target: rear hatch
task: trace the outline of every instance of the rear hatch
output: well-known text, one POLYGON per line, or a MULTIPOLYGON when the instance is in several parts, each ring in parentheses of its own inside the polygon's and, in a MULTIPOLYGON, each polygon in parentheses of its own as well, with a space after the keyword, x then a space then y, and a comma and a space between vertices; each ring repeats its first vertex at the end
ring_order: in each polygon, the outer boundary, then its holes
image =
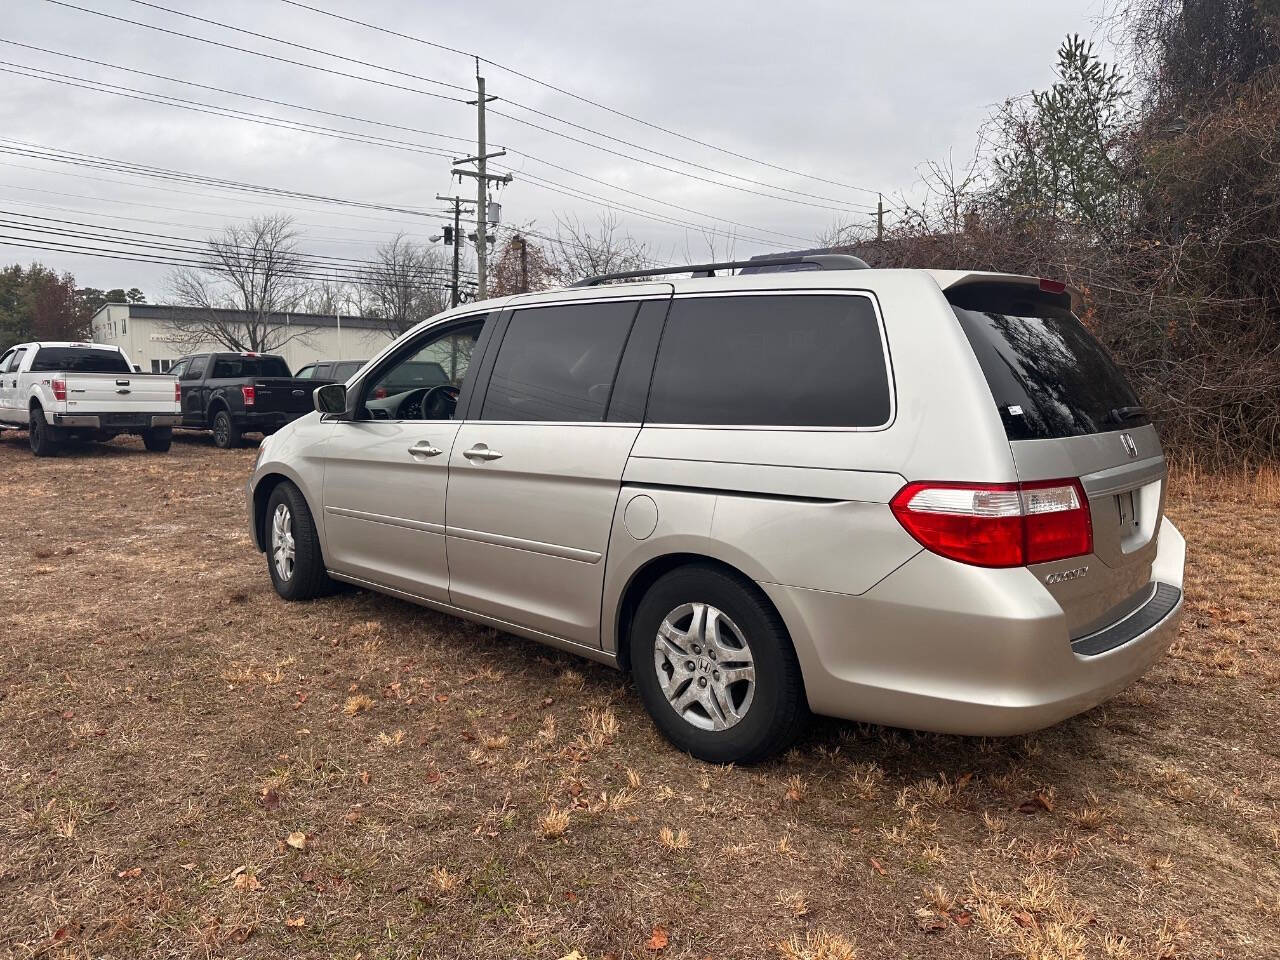
POLYGON ((1062 607, 1073 639, 1093 634, 1144 605, 1156 593, 1151 574, 1164 507, 1166 466, 1155 428, 1124 377, 1105 350, 1072 312, 1071 296, 1061 284, 1029 278, 989 278, 971 274, 944 290, 982 368, 1006 431, 1020 482, 1079 478, 1088 501, 1093 537, 1093 555, 1031 566, 1062 607))

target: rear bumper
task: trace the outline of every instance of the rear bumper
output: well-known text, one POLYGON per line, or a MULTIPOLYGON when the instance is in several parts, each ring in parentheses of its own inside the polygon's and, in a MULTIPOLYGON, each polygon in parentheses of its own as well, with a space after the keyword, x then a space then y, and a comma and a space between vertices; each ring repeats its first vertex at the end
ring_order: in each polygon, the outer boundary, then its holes
POLYGON ((46 413, 46 420, 54 427, 104 429, 123 431, 177 426, 181 424, 182 418, 181 414, 129 414, 113 413, 91 414, 72 414, 46 413))
POLYGON ((1033 572, 1026 569, 993 570, 968 567, 922 551, 861 597, 762 584, 792 631, 811 708, 820 714, 951 734, 998 736, 1032 732, 1084 711, 1128 686, 1151 667, 1175 638, 1181 618, 1185 540, 1167 519, 1162 522, 1158 551, 1152 570, 1152 595, 1145 606, 1105 632, 1108 642, 1073 647, 1063 612, 1033 572))
POLYGON ((275 411, 247 411, 237 414, 233 414, 233 419, 236 425, 246 432, 254 432, 278 429, 303 416, 310 411, 303 411, 294 413, 275 411))

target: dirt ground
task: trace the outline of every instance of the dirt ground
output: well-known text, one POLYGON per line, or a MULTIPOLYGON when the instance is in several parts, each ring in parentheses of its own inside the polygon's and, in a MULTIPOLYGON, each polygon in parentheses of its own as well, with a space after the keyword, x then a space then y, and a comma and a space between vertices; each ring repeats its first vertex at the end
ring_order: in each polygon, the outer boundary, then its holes
POLYGON ((365 591, 350 591, 307 605, 279 601, 244 526, 243 485, 255 451, 219 452, 204 437, 179 437, 170 455, 148 455, 135 440, 34 460, 21 433, 0 439, 0 957, 538 957, 1069 958, 1280 957, 1280 506, 1275 490, 1204 479, 1176 482, 1169 509, 1189 541, 1188 609, 1180 640, 1149 676, 1104 706, 1035 736, 993 742, 823 721, 786 757, 755 769, 715 768, 677 753, 658 737, 622 674, 365 591))

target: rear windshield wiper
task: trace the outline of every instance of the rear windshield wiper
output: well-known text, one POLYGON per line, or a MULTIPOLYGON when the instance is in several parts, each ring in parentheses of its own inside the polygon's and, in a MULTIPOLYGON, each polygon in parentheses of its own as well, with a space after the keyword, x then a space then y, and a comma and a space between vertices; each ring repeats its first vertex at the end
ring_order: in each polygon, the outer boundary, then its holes
POLYGON ((1113 408, 1109 411, 1108 418, 1111 422, 1118 424, 1122 424, 1129 420, 1139 418, 1144 418, 1148 415, 1145 407, 1136 405, 1113 408))

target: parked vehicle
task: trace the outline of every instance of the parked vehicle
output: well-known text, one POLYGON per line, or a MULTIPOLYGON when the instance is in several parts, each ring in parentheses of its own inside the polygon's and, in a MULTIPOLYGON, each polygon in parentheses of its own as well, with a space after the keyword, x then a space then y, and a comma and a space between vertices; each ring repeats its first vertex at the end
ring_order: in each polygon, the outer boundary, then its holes
POLYGON ((165 453, 171 446, 172 426, 181 420, 175 378, 170 374, 137 373, 124 352, 115 346, 91 343, 45 341, 19 344, 0 354, 0 427, 27 429, 32 452, 39 457, 55 455, 66 441, 107 441, 122 433, 140 435, 147 450, 165 453))
POLYGON ((224 449, 240 446, 244 432, 270 434, 291 421, 313 410, 311 395, 319 382, 313 378, 295 379, 283 357, 265 354, 224 352, 192 355, 178 359, 169 372, 177 376, 181 390, 182 426, 187 429, 211 430, 215 445, 224 449))
POLYGON ((1035 730, 1092 707, 1145 672, 1174 638, 1181 613, 1185 541, 1164 515, 1166 465, 1155 429, 1117 368, 1072 312, 1072 294, 1061 282, 967 271, 871 270, 850 257, 781 258, 793 271, 714 276, 737 263, 683 267, 694 279, 665 279, 656 271, 461 307, 417 326, 368 364, 353 382, 319 388, 314 412, 268 440, 247 490, 250 526, 279 596, 297 601, 318 595, 335 579, 378 590, 628 669, 657 726, 681 750, 717 762, 753 762, 787 747, 810 713, 955 734, 1004 735, 1035 730), (450 376, 445 385, 387 393, 403 364, 438 361, 450 376))
POLYGON ((339 361, 321 361, 305 365, 293 374, 298 379, 308 379, 327 382, 344 382, 352 377, 368 361, 362 360, 341 360, 339 361))

